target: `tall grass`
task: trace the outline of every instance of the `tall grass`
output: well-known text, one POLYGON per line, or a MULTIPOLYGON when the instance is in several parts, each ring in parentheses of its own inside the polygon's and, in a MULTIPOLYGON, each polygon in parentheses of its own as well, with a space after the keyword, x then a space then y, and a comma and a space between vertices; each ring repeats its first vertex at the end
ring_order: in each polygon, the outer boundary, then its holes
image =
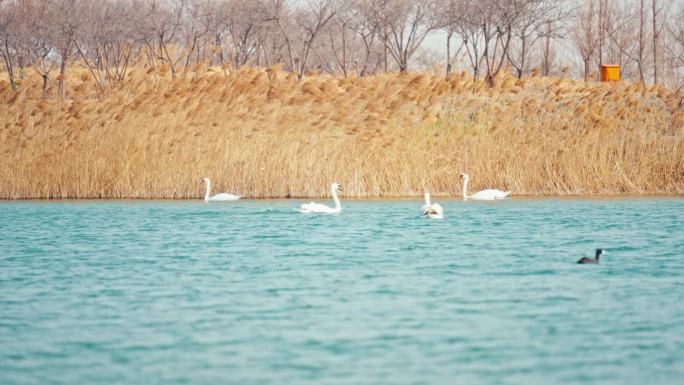
POLYGON ((342 183, 347 197, 408 196, 421 194, 424 188, 438 194, 460 195, 459 172, 471 173, 473 190, 492 186, 511 190, 516 194, 684 194, 684 116, 679 95, 661 87, 642 87, 629 83, 587 83, 566 79, 533 77, 520 80, 503 74, 492 88, 463 74, 444 76, 410 73, 343 78, 314 76, 298 81, 294 75, 276 69, 245 68, 226 74, 220 69, 200 66, 174 81, 166 67, 153 70, 134 69, 123 83, 100 90, 85 73, 74 71, 67 81, 67 99, 43 98, 40 79, 34 76, 24 80, 19 93, 12 92, 7 81, 0 80, 0 198, 198 198, 202 192, 201 177, 211 177, 216 191, 237 192, 251 198, 324 195, 331 181, 342 183))

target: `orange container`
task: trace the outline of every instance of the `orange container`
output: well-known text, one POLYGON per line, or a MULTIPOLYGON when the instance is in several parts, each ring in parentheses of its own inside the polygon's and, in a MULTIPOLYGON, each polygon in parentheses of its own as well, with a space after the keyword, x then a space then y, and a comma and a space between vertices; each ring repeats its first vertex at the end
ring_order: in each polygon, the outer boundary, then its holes
POLYGON ((620 65, 612 65, 608 64, 606 65, 601 65, 601 81, 605 82, 608 81, 620 81, 620 65))

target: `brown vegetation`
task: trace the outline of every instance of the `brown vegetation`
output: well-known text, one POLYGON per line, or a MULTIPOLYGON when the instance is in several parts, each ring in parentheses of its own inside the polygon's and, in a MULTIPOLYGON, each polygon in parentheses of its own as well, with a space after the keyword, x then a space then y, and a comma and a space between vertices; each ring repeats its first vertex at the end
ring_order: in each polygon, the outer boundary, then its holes
POLYGON ((323 195, 332 180, 344 184, 346 197, 413 196, 428 188, 435 194, 460 195, 459 172, 471 173, 473 190, 490 186, 511 190, 516 194, 684 194, 684 115, 680 95, 660 86, 644 88, 632 83, 588 83, 567 79, 532 77, 520 79, 508 74, 499 75, 493 88, 464 74, 438 75, 406 73, 340 78, 327 75, 308 76, 299 81, 296 75, 276 69, 243 68, 226 74, 220 67, 198 66, 173 80, 167 65, 154 70, 134 69, 125 79, 103 90, 83 69, 70 71, 66 92, 71 98, 43 97, 42 80, 37 74, 22 81, 18 92, 12 92, 8 80, 0 80, 0 198, 198 198, 202 192, 201 177, 209 176, 218 190, 245 194, 249 198, 323 195))

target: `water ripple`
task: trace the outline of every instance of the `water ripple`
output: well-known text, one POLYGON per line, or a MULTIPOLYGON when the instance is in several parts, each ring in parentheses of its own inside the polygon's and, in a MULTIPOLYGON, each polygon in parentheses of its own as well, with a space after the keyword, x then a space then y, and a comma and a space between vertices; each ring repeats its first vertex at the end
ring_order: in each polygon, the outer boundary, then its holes
POLYGON ((359 383, 430 384, 673 384, 684 376, 684 201, 677 199, 633 199, 629 200, 514 200, 485 205, 442 199, 446 219, 436 222, 416 217, 421 201, 346 202, 342 215, 302 215, 292 210, 300 201, 269 201, 210 204, 200 202, 0 202, 0 384, 97 384, 102 383, 217 384, 355 384, 359 383), (599 266, 578 266, 575 261, 598 247, 607 250, 599 266))

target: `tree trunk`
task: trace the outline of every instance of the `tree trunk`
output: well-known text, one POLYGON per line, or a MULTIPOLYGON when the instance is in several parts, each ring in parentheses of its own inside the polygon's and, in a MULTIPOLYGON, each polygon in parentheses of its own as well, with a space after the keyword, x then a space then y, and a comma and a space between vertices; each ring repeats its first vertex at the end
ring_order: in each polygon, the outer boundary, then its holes
POLYGON ((184 72, 187 72, 187 69, 190 63, 191 57, 196 47, 198 37, 197 35, 193 35, 193 42, 191 47, 187 54, 186 60, 184 68, 184 72))
POLYGON ((8 74, 12 90, 16 91, 17 88, 16 83, 14 77, 13 66, 7 42, 5 42, 5 49, 2 53, 4 59, 8 74))
MULTIPOLYGON (((548 35, 544 37, 543 44, 542 70, 542 76, 548 76, 551 72, 551 37, 548 35)), ((546 31, 549 32, 551 31, 546 31)))
POLYGON ((604 33, 604 21, 606 9, 605 2, 604 0, 600 0, 599 5, 598 25, 599 29, 599 53, 598 57, 599 61, 599 69, 603 63, 603 55, 604 33))
MULTIPOLYGON (((492 71, 488 70, 488 82, 490 87, 492 87, 496 84, 494 78, 500 71, 503 65, 504 61, 508 54, 508 50, 512 36, 512 26, 509 24, 506 31, 506 40, 505 44, 502 44, 502 51, 499 60, 498 65, 495 61, 495 54, 492 58, 492 71)), ((497 42, 495 42, 494 48, 496 53, 497 42)), ((501 38, 497 37, 497 41, 501 38)))
POLYGON ((590 58, 586 58, 582 61, 584 61, 584 79, 586 83, 588 81, 589 73, 589 62, 590 58))
POLYGON ((41 74, 43 81, 43 95, 46 99, 49 95, 49 75, 46 73, 41 74))
POLYGON ((160 40, 160 45, 163 49, 167 61, 171 70, 172 75, 172 79, 176 80, 176 70, 175 65, 176 65, 171 58, 167 48, 163 40, 160 40))
POLYGON ((63 53, 61 57, 60 73, 58 77, 58 92, 60 96, 60 97, 64 98, 65 96, 64 83, 65 74, 67 63, 67 57, 66 53, 63 53))
POLYGON ((19 74, 19 78, 20 80, 24 80, 25 74, 25 70, 24 57, 21 55, 18 56, 19 74))
POLYGON ((658 65, 657 50, 658 41, 657 20, 657 0, 652 0, 652 6, 653 38, 653 79, 654 85, 658 83, 658 74, 657 69, 658 65))
POLYGON ((640 0, 640 8, 639 15, 640 19, 639 30, 638 60, 637 65, 638 63, 638 68, 640 77, 640 81, 643 87, 645 85, 645 81, 644 76, 643 67, 644 45, 645 47, 644 38, 644 18, 645 20, 644 4, 645 0, 640 0))
POLYGON ((17 89, 16 80, 15 82, 13 71, 10 66, 8 69, 8 76, 10 81, 11 87, 13 91, 16 91, 17 89))
POLYGON ((388 52, 387 47, 384 47, 383 52, 383 60, 384 72, 387 72, 388 70, 388 52))
POLYGON ((522 46, 521 49, 522 52, 521 57, 520 66, 518 69, 518 78, 521 79, 524 71, 526 52, 526 37, 524 33, 522 34, 521 41, 522 46))
POLYGON ((450 58, 451 60, 450 44, 453 33, 454 32, 450 29, 449 29, 446 42, 446 73, 447 77, 450 74, 451 70, 451 65, 450 58))
POLYGON ((220 61, 219 65, 222 66, 224 65, 224 58, 222 44, 220 34, 215 35, 215 48, 217 51, 218 57, 220 61))
POLYGON ((342 33, 342 68, 343 74, 345 78, 348 76, 347 63, 347 46, 345 26, 344 24, 341 31, 342 33))

